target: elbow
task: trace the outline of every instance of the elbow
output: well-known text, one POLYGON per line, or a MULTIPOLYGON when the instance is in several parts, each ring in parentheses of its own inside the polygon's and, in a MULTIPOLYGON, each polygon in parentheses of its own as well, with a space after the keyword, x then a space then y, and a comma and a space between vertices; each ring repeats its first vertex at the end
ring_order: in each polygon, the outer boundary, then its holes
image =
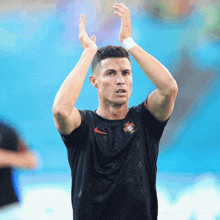
POLYGON ((68 120, 70 113, 66 110, 63 108, 61 108, 57 106, 53 106, 52 110, 54 118, 54 122, 56 127, 60 133, 65 133, 65 130, 63 130, 65 126, 65 125, 68 120))
POLYGON ((61 111, 59 107, 57 106, 59 105, 54 104, 52 108, 52 112, 55 117, 56 115, 60 114, 60 110, 61 111))
POLYGON ((67 117, 68 113, 62 108, 57 105, 53 105, 52 110, 54 117, 55 118, 63 118, 67 117))
POLYGON ((178 93, 178 86, 175 80, 174 79, 168 83, 165 87, 162 92, 163 94, 164 95, 168 97, 176 97, 178 93))
POLYGON ((60 111, 59 108, 55 105, 54 104, 52 108, 52 112, 54 116, 54 117, 58 115, 59 113, 60 115, 60 111))
POLYGON ((178 86, 175 80, 174 79, 172 83, 170 83, 170 88, 169 91, 170 89, 170 94, 176 96, 177 96, 178 92, 178 86))

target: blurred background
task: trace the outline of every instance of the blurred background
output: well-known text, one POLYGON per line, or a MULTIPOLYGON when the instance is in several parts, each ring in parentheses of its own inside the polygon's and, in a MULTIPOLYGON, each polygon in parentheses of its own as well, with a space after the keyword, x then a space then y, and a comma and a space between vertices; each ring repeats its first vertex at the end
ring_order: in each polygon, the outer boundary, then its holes
MULTIPOLYGON (((71 180, 66 149, 54 125, 52 113, 53 101, 57 91, 68 74, 73 68, 80 57, 82 50, 78 37, 79 18, 81 13, 86 14, 86 29, 89 35, 96 35, 98 48, 108 45, 121 45, 118 38, 120 27, 120 19, 114 15, 112 7, 116 0, 38 0, 6 0, 0 2, 0 117, 10 122, 19 130, 20 134, 29 144, 30 148, 39 154, 40 162, 38 169, 34 171, 15 171, 15 182, 19 182, 22 198, 22 207, 17 215, 17 219, 27 220, 42 219, 71 219, 71 207, 70 200, 71 180)), ((159 220, 169 219, 188 220, 220 220, 220 131, 219 127, 220 123, 219 111, 220 101, 220 0, 125 0, 123 1, 131 11, 132 29, 132 37, 141 47, 154 56, 168 68, 178 83, 179 90, 174 111, 162 137, 158 162, 158 176, 159 220)), ((145 76, 132 58, 133 83, 133 93, 130 100, 130 106, 141 103, 156 88, 145 76)), ((88 78, 90 70, 79 98, 76 105, 77 109, 96 109, 98 105, 96 90, 90 85, 88 78)))

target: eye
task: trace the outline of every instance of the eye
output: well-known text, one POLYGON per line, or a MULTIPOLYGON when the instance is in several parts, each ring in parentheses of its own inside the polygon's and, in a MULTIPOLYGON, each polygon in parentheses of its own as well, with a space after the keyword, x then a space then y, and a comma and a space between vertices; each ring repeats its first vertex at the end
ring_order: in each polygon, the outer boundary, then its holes
POLYGON ((130 72, 129 71, 125 71, 124 70, 123 75, 130 75, 130 72))
POLYGON ((110 71, 106 74, 109 76, 114 75, 116 73, 114 71, 110 71))

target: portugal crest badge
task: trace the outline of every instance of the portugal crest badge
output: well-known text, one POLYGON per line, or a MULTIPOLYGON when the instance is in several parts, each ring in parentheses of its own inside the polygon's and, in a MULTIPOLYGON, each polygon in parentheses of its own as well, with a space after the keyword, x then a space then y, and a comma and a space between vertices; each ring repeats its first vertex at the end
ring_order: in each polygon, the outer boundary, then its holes
POLYGON ((124 126, 125 126, 124 129, 125 132, 130 132, 130 134, 134 133, 135 132, 134 127, 135 126, 133 122, 131 123, 127 122, 124 126))

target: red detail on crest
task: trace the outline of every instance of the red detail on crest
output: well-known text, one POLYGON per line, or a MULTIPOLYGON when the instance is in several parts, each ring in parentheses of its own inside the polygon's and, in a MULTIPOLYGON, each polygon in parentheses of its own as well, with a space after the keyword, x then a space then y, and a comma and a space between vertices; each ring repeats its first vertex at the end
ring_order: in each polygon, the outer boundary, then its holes
POLYGON ((133 122, 131 123, 127 122, 125 125, 124 131, 126 132, 130 132, 131 134, 135 132, 134 127, 135 126, 133 122))
POLYGON ((103 134, 107 134, 109 133, 103 132, 98 130, 98 127, 97 127, 93 130, 97 133, 103 134))

